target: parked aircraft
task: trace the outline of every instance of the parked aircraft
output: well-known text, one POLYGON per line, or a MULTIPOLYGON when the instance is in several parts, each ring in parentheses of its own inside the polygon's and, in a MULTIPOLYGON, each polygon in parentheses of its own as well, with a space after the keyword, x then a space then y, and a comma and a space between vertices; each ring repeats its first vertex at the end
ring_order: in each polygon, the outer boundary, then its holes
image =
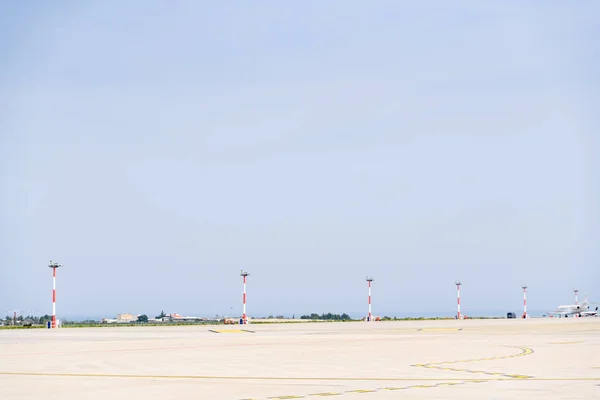
POLYGON ((597 314, 598 308, 597 306, 595 310, 590 310, 590 303, 586 298, 581 304, 567 305, 559 305, 556 310, 547 314, 551 315, 555 315, 559 317, 563 316, 566 318, 569 316, 592 316, 597 314))
POLYGON ((584 311, 580 313, 580 316, 586 317, 589 316, 596 316, 598 312, 598 305, 595 309, 595 310, 588 311, 584 311))

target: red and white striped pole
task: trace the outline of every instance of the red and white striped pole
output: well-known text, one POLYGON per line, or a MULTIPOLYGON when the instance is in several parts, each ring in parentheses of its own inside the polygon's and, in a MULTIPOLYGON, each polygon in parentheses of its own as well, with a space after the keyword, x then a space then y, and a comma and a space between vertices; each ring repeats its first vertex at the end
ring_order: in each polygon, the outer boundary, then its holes
POLYGON ((366 280, 368 283, 368 314, 367 321, 372 321, 372 312, 371 293, 371 282, 375 279, 368 277, 367 276, 366 280))
POLYGON ((524 309, 523 318, 527 318, 527 298, 526 294, 527 286, 523 286, 524 294, 524 309))
POLYGON ((579 290, 577 289, 572 290, 574 291, 575 297, 575 304, 578 305, 578 294, 579 290))
POLYGON ((240 322, 242 324, 247 324, 246 307, 246 288, 247 276, 250 274, 242 270, 240 275, 243 277, 243 313, 242 318, 240 322))
POLYGON ((53 301, 52 308, 52 317, 51 328, 57 328, 56 315, 56 269, 62 266, 58 264, 51 261, 50 262, 49 267, 52 268, 53 272, 53 290, 52 297, 53 301))
POLYGON ((461 319, 460 300, 460 287, 462 284, 462 283, 458 281, 455 283, 457 287, 457 319, 461 319))

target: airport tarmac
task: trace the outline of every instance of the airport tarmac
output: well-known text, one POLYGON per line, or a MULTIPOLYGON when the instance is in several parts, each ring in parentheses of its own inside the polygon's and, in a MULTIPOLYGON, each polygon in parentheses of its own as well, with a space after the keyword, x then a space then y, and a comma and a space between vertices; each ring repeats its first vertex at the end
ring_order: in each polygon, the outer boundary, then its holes
POLYGON ((205 399, 232 400, 301 399, 314 400, 322 398, 369 400, 406 399, 600 399, 600 318, 420 321, 238 325, 163 327, 74 328, 19 330, 0 330, 0 398, 4 400, 53 399, 103 400, 138 399, 205 399))

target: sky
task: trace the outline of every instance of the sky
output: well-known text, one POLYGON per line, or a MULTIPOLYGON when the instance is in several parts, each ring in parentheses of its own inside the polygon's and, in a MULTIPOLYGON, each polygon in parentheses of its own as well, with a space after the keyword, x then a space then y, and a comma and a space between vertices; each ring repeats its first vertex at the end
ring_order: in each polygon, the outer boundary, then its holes
POLYGON ((50 314, 52 279, 49 260, 61 263, 57 279, 57 316, 112 317, 119 313, 158 315, 161 311, 192 315, 240 315, 242 306, 242 269, 248 272, 248 313, 252 316, 322 312, 367 314, 367 276, 373 276, 373 314, 455 313, 456 281, 460 279, 463 314, 521 312, 523 285, 527 285, 529 310, 548 311, 573 301, 573 288, 600 302, 600 115, 599 3, 594 1, 388 1, 366 2, 350 0, 288 2, 98 1, 0 2, 0 312, 50 314))

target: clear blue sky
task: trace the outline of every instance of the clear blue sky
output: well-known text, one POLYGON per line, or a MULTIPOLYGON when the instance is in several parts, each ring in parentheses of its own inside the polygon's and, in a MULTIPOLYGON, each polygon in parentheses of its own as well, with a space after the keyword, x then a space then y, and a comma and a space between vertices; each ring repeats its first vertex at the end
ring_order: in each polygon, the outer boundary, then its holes
POLYGON ((96 2, 56 1, 1 2, 0 9, 0 184, 0 313, 12 309, 51 312, 51 271, 46 266, 50 258, 66 265, 58 274, 58 315, 111 316, 118 312, 214 315, 241 311, 241 268, 249 270, 248 313, 366 312, 366 275, 374 276, 374 313, 455 311, 455 279, 463 280, 463 311, 468 314, 480 310, 519 311, 522 303, 521 284, 529 285, 529 308, 546 311, 573 300, 572 287, 600 301, 600 116, 599 2, 541 1, 399 1, 209 2, 115 1, 96 2))

